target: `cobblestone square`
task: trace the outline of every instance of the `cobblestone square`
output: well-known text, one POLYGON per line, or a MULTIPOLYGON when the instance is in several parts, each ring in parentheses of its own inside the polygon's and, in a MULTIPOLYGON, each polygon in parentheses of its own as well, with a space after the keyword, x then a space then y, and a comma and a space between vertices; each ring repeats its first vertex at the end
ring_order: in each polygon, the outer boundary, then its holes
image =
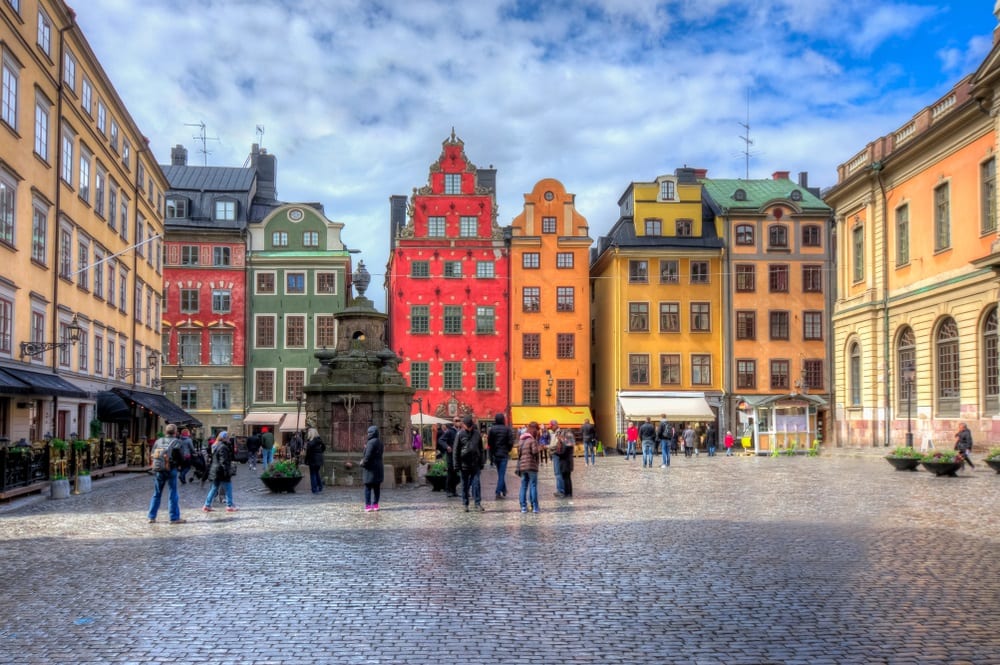
POLYGON ((94 481, 94 492, 57 502, 36 496, 0 506, 0 558, 3 562, 3 605, 0 611, 0 664, 107 663, 1000 663, 1000 516, 1000 477, 981 465, 954 478, 895 471, 875 455, 776 458, 702 456, 673 459, 670 469, 642 469, 640 462, 607 457, 591 468, 577 460, 573 500, 555 499, 551 465, 540 471, 541 514, 521 514, 516 496, 519 479, 508 474, 509 498, 493 501, 496 473, 488 467, 483 476, 484 513, 463 513, 460 502, 421 486, 383 490, 380 513, 364 513, 362 488, 331 488, 313 496, 305 479, 296 494, 270 495, 244 466, 235 480, 236 514, 199 512, 208 487, 181 485, 182 525, 168 525, 165 501, 156 525, 145 521, 153 481, 144 473, 94 481))

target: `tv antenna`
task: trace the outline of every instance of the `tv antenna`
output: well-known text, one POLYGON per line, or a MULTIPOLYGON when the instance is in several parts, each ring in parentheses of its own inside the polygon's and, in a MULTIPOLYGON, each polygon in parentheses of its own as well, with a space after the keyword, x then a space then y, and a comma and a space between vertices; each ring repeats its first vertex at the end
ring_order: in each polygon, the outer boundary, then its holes
POLYGON ((185 126, 198 127, 200 131, 199 134, 194 136, 193 138, 201 143, 201 149, 199 150, 203 155, 203 165, 207 167, 207 157, 210 152, 207 148, 207 140, 219 141, 219 137, 207 137, 206 130, 206 125, 203 121, 198 123, 185 123, 185 126))
POLYGON ((264 124, 256 124, 255 131, 257 139, 257 144, 261 146, 263 145, 263 138, 265 131, 264 124))
POLYGON ((746 123, 738 123, 745 129, 745 134, 739 137, 744 144, 744 149, 741 154, 743 155, 745 163, 745 178, 749 181, 749 162, 751 154, 751 147, 755 143, 750 137, 750 91, 748 87, 746 99, 746 123))

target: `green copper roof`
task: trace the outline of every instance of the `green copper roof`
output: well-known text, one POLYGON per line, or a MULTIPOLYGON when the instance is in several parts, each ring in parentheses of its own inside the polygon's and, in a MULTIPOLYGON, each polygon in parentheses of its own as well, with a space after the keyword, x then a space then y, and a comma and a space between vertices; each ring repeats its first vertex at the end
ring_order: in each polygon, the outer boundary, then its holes
POLYGON ((832 210, 829 206, 807 189, 788 179, 765 179, 753 180, 731 179, 705 179, 701 182, 707 195, 716 206, 725 209, 759 209, 768 204, 777 200, 788 201, 790 205, 811 210, 832 210), (745 200, 737 200, 736 195, 737 190, 742 190, 745 194, 745 200), (799 195, 801 200, 794 200, 799 195))

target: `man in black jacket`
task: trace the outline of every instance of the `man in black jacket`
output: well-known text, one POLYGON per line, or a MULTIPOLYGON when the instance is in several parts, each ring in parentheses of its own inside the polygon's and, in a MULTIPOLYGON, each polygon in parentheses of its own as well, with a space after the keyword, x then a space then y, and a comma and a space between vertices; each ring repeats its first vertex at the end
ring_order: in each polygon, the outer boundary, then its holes
POLYGON ((501 413, 497 413, 493 424, 487 432, 487 443, 490 454, 497 469, 498 478, 496 490, 496 499, 499 500, 506 497, 507 491, 505 475, 510 453, 513 447, 514 437, 512 429, 505 424, 505 416, 501 413))
POLYGON ((437 457, 446 459, 447 469, 447 476, 445 487, 447 497, 457 497, 456 491, 458 478, 455 463, 454 450, 455 440, 457 433, 456 429, 460 421, 456 416, 451 425, 445 427, 443 432, 438 436, 437 451, 437 457))
POLYGON ((477 511, 484 511, 481 501, 480 473, 485 464, 485 457, 483 453, 481 434, 470 415, 465 415, 462 420, 462 427, 458 431, 454 448, 455 465, 460 472, 462 483, 462 498, 465 511, 469 511, 470 494, 477 511))

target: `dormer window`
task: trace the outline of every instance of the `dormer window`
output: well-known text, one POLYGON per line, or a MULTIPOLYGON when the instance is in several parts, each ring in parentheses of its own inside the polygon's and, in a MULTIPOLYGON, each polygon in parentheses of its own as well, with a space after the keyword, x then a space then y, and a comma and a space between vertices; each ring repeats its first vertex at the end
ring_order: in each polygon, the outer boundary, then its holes
POLYGON ((789 198, 793 201, 802 201, 802 192, 797 189, 791 192, 789 198))
POLYGON ((166 202, 166 212, 165 217, 168 219, 182 219, 188 217, 188 200, 184 198, 168 198, 166 202))
POLYGON ((746 201, 747 199, 746 191, 741 188, 735 191, 733 195, 733 199, 737 201, 746 201))
POLYGON ((676 200, 676 183, 671 180, 665 180, 660 182, 660 199, 666 201, 671 201, 676 200))
POLYGON ((236 212, 237 206, 236 201, 230 200, 219 200, 215 202, 215 212, 214 219, 217 221, 236 221, 236 212))

